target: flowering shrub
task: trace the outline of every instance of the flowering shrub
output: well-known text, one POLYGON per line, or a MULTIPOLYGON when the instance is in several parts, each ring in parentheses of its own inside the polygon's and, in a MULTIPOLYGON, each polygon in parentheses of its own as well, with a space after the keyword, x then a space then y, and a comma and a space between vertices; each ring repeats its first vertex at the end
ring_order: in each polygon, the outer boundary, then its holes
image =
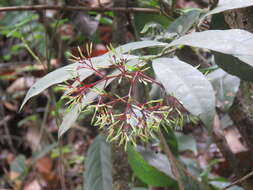
POLYGON ((179 102, 174 106, 170 106, 166 98, 163 99, 149 100, 145 102, 137 100, 135 96, 137 85, 142 84, 145 86, 155 84, 161 88, 165 92, 163 85, 148 75, 147 72, 151 67, 148 67, 144 59, 138 61, 138 63, 131 64, 127 58, 123 58, 120 54, 114 52, 110 56, 110 66, 102 67, 100 68, 95 66, 91 58, 91 48, 87 48, 88 56, 86 57, 80 52, 80 57, 74 57, 74 62, 78 62, 79 64, 75 69, 71 71, 74 77, 74 84, 61 85, 65 92, 63 99, 68 99, 67 105, 72 109, 75 105, 79 105, 88 100, 85 97, 91 90, 97 94, 97 99, 91 104, 86 107, 85 111, 90 110, 94 111, 92 123, 100 128, 104 128, 108 135, 106 139, 110 141, 119 140, 119 144, 125 144, 125 149, 128 142, 135 144, 137 139, 138 138, 144 141, 147 141, 154 131, 159 131, 159 127, 162 122, 170 126, 176 125, 175 126, 180 127, 179 125, 183 123, 183 117, 178 117, 182 113, 176 108, 179 102), (124 80, 124 85, 128 85, 127 93, 122 96, 111 92, 107 92, 105 89, 109 80, 116 80, 120 85, 124 80), (77 71, 82 69, 92 71, 99 79, 88 84, 81 80, 77 71), (100 84, 103 83, 103 88, 101 89, 96 88, 96 85, 100 84), (116 74, 108 74, 112 68, 116 74), (177 115, 175 118, 175 114, 169 114, 176 111, 177 115))

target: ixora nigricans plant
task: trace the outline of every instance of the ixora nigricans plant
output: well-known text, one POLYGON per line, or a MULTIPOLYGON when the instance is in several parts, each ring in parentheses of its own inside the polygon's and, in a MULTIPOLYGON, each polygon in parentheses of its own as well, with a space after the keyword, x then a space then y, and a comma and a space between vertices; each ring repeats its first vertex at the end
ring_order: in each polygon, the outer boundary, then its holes
POLYGON ((170 126, 174 125, 178 127, 183 124, 183 116, 177 106, 172 106, 168 104, 168 99, 164 98, 163 99, 149 100, 145 102, 139 102, 135 97, 135 90, 138 83, 145 85, 150 85, 155 84, 161 88, 164 92, 164 88, 162 84, 146 74, 150 67, 147 67, 147 60, 143 59, 139 59, 138 63, 132 64, 127 58, 123 58, 120 54, 113 51, 113 48, 110 48, 111 53, 109 57, 110 66, 100 67, 95 66, 91 58, 91 47, 87 47, 88 56, 84 56, 81 51, 79 51, 80 57, 71 56, 75 59, 72 61, 80 63, 72 72, 75 85, 68 84, 60 86, 65 90, 65 95, 61 97, 64 99, 68 99, 67 105, 71 108, 79 104, 81 105, 83 101, 87 101, 85 96, 92 91, 97 94, 97 98, 84 108, 83 112, 91 110, 95 111, 91 122, 95 125, 104 129, 107 133, 107 140, 110 141, 118 140, 120 145, 124 144, 125 148, 128 143, 136 144, 137 139, 147 141, 154 133, 158 131, 162 123, 170 126), (127 93, 122 96, 105 90, 106 87, 109 80, 117 80, 119 84, 123 81, 128 85, 127 93), (80 78, 77 71, 82 69, 91 71, 100 79, 86 85, 80 78), (95 87, 102 83, 104 88, 100 89, 95 87), (113 74, 108 74, 109 70, 114 70, 113 74), (177 116, 175 116, 175 111, 177 112, 177 116))

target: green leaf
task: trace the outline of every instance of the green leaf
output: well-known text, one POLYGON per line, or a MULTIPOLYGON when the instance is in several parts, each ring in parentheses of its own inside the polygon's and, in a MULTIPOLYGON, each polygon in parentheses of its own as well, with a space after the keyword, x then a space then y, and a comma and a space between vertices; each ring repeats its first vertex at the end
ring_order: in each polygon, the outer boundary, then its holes
POLYGON ((250 65, 246 64, 235 57, 230 55, 224 54, 217 52, 213 52, 215 61, 216 64, 225 71, 232 75, 234 75, 238 77, 243 80, 248 81, 253 81, 253 67, 250 65))
POLYGON ((135 187, 131 188, 131 190, 149 190, 147 188, 143 187, 135 187))
POLYGON ((176 186, 176 181, 172 178, 166 175, 164 172, 160 171, 153 166, 152 166, 145 161, 141 154, 136 151, 133 146, 128 146, 128 161, 135 175, 143 182, 148 185, 157 186, 157 187, 168 186, 176 186))
POLYGON ((193 158, 192 160, 192 158, 180 157, 181 163, 185 166, 185 170, 186 169, 193 175, 191 176, 200 177, 201 174, 203 170, 200 166, 197 160, 193 158))
POLYGON ((184 189, 187 190, 211 190, 211 189, 208 185, 208 184, 203 183, 205 182, 200 182, 199 180, 195 180, 198 178, 193 178, 192 176, 185 172, 186 168, 184 170, 183 167, 185 167, 181 164, 178 168, 182 181, 184 185, 184 189))
POLYGON ((175 179, 175 176, 173 175, 169 160, 168 159, 165 155, 160 153, 156 153, 156 152, 148 148, 141 146, 137 146, 136 148, 137 152, 141 154, 141 155, 148 164, 154 167, 160 171, 164 173, 168 176, 173 179, 175 179))
POLYGON ((223 53, 232 55, 251 66, 253 66, 253 34, 244 30, 236 29, 232 29, 228 30, 210 30, 202 32, 194 32, 190 34, 184 36, 170 43, 169 47, 177 45, 185 45, 192 46, 200 48, 204 48, 223 53))
POLYGON ((138 33, 140 33, 143 28, 147 23, 154 22, 158 23, 164 27, 167 27, 170 23, 172 20, 165 16, 156 14, 139 13, 135 13, 134 16, 134 23, 136 27, 138 33))
POLYGON ((88 150, 87 156, 85 160, 85 179, 84 190, 112 190, 113 188, 112 176, 111 151, 110 145, 106 142, 105 137, 101 135, 98 135, 94 140, 88 150))
POLYGON ((237 77, 230 75, 222 70, 223 69, 218 69, 208 74, 207 77, 212 84, 214 89, 216 93, 216 103, 219 108, 224 111, 228 111, 228 110, 231 106, 234 100, 234 98, 236 94, 239 89, 240 83, 240 79, 237 77))
POLYGON ((253 1, 251 0, 235 0, 237 1, 233 0, 219 0, 219 2, 216 8, 215 8, 204 15, 203 17, 205 17, 209 15, 218 13, 228 10, 242 8, 246 7, 253 6, 253 1))
POLYGON ((114 49, 117 51, 115 52, 124 53, 128 53, 135 50, 144 48, 153 47, 163 47, 169 44, 167 43, 166 43, 150 40, 146 40, 148 41, 143 41, 131 42, 118 47, 118 48, 114 49))
POLYGON ((20 110, 21 110, 25 103, 32 97, 37 95, 47 88, 55 84, 60 83, 69 79, 73 78, 73 77, 70 72, 70 70, 74 70, 74 69, 81 64, 77 63, 73 63, 73 64, 63 67, 51 72, 40 79, 35 83, 32 86, 28 91, 25 98, 24 99, 20 108, 20 110))
POLYGON ((159 59, 154 59, 152 64, 155 73, 157 77, 165 88, 166 92, 170 94, 179 100, 188 111, 194 115, 198 116, 203 122, 206 126, 209 131, 211 131, 212 127, 215 110, 215 98, 213 89, 210 83, 200 71, 188 64, 176 58, 157 58, 159 59))
POLYGON ((179 151, 191 150, 196 156, 197 153, 197 147, 196 140, 192 137, 194 136, 189 135, 185 135, 181 133, 175 133, 176 139, 177 137, 178 147, 179 151))
POLYGON ((11 164, 11 171, 14 171, 18 173, 19 174, 18 178, 22 180, 24 180, 26 176, 28 169, 26 166, 26 162, 25 164, 26 159, 24 155, 21 155, 17 156, 13 162, 11 164))
POLYGON ((198 20, 202 11, 203 10, 197 9, 193 10, 192 10, 185 13, 170 24, 168 28, 168 32, 172 33, 176 33, 180 36, 184 35, 198 20))
POLYGON ((58 144, 59 143, 54 143, 49 145, 48 145, 43 148, 43 149, 39 151, 33 152, 32 159, 34 161, 35 161, 46 155, 52 151, 58 144))
MULTIPOLYGON (((32 86, 27 93, 25 98, 22 103, 20 110, 21 110, 25 103, 32 97, 37 95, 43 91, 44 90, 51 86, 62 82, 70 79, 74 78, 73 71, 78 73, 82 81, 84 79, 91 75, 94 71, 93 71, 86 69, 81 69, 77 70, 77 66, 82 66, 82 64, 78 63, 74 63, 63 67, 51 72, 40 79, 35 83, 32 86)), ((95 66, 97 66, 101 67, 110 65, 109 60, 102 56, 103 57, 96 57, 92 58, 92 61, 95 66)))
MULTIPOLYGON (((228 73, 232 75, 234 75, 246 81, 253 81, 253 74, 252 76, 253 71, 253 67, 247 64, 245 64, 237 58, 230 55, 225 54, 217 52, 212 52, 214 55, 215 63, 228 73)), ((229 29, 229 27, 226 23, 224 17, 225 16, 221 13, 217 14, 212 16, 212 20, 210 26, 211 29, 218 29, 220 30, 229 29)))
MULTIPOLYGON (((209 182, 209 183, 216 187, 220 189, 224 188, 231 184, 230 182, 222 181, 224 182, 216 181, 213 181, 209 182)), ((226 190, 244 190, 244 189, 238 186, 235 185, 231 187, 226 190)))
POLYGON ((81 110, 80 109, 80 105, 75 105, 64 117, 62 122, 59 128, 58 133, 58 138, 60 138, 66 131, 70 129, 73 124, 77 119, 79 115, 81 110))
POLYGON ((15 29, 11 31, 5 36, 9 38, 9 37, 13 37, 21 39, 23 35, 18 31, 16 30, 18 29, 15 29))
POLYGON ((139 69, 140 68, 129 65, 126 64, 125 66, 127 70, 133 72, 134 71, 138 71, 139 69))

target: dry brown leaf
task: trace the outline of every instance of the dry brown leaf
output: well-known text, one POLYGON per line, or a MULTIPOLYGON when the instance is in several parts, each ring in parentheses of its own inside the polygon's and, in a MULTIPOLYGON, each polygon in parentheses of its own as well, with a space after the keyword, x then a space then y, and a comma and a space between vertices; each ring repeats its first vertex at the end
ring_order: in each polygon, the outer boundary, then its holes
POLYGON ((53 185, 51 184, 57 185, 58 181, 58 179, 54 171, 53 170, 53 163, 52 159, 47 156, 46 156, 44 157, 43 157, 38 160, 37 160, 36 164, 36 168, 39 173, 43 178, 49 185, 53 185))
POLYGON ((30 146, 30 148, 34 151, 35 151, 39 148, 41 148, 40 139, 41 141, 40 136, 40 132, 37 126, 35 125, 33 126, 29 126, 28 132, 27 133, 25 137, 26 140, 30 146))
POLYGON ((36 167, 39 173, 49 174, 51 171, 53 167, 53 163, 51 159, 47 156, 43 157, 37 160, 36 165, 36 167))
POLYGON ((107 7, 112 6, 112 0, 92 0, 90 1, 89 2, 89 6, 92 7, 97 7, 102 6, 105 7, 103 6, 107 7))
POLYGON ((33 180, 32 182, 26 185, 25 186, 23 190, 41 190, 42 189, 40 185, 37 180, 33 180))
POLYGON ((22 77, 17 79, 7 88, 7 92, 11 94, 12 93, 14 93, 18 91, 24 90, 32 86, 32 84, 37 80, 33 77, 22 77))
POLYGON ((17 105, 7 101, 5 102, 4 103, 5 108, 6 108, 11 111, 17 111, 18 110, 18 106, 17 105))
POLYGON ((14 189, 17 190, 21 189, 22 183, 23 182, 19 179, 18 179, 20 175, 19 173, 14 171, 10 171, 9 174, 9 178, 12 182, 13 181, 14 186, 15 184, 14 189))
POLYGON ((248 150, 246 146, 241 143, 240 140, 241 136, 237 129, 235 127, 232 127, 228 128, 228 129, 224 131, 225 135, 225 137, 232 152, 235 154, 242 152, 244 152, 248 150))

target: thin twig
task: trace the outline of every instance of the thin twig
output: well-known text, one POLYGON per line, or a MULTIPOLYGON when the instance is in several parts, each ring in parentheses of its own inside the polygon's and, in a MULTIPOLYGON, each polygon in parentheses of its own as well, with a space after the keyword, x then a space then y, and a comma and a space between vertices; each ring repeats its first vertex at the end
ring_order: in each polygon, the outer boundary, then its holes
POLYGON ((117 7, 91 7, 73 6, 66 6, 48 5, 33 5, 29 6, 16 6, 2 7, 0 8, 0 12, 15 11, 24 11, 43 10, 55 10, 74 11, 91 11, 104 12, 108 11, 123 12, 136 12, 151 13, 155 13, 159 14, 161 13, 159 9, 149 8, 127 7, 129 8, 117 7))
POLYGON ((6 124, 11 118, 12 120, 12 116, 10 115, 8 115, 4 117, 0 122, 0 126, 6 124))
POLYGON ((60 179, 61 187, 62 190, 67 190, 66 186, 65 175, 64 160, 62 149, 63 149, 63 143, 61 137, 58 142, 59 154, 59 175, 60 179))
POLYGON ((0 114, 1 118, 2 118, 4 119, 0 122, 2 123, 3 121, 4 130, 5 133, 7 137, 7 141, 9 146, 11 150, 15 155, 16 151, 16 150, 13 143, 11 135, 9 129, 6 118, 4 118, 5 114, 5 113, 2 101, 0 101, 0 114))
MULTIPOLYGON (((63 147, 63 143, 62 138, 59 138, 58 143, 59 154, 58 167, 58 172, 60 180, 61 188, 61 190, 67 190, 65 176, 64 159, 63 153, 62 151, 63 147)), ((56 105, 56 99, 52 90, 52 89, 49 88, 49 94, 51 98, 50 98, 52 102, 53 105, 56 105)), ((58 128, 60 127, 60 123, 61 121, 60 117, 56 112, 55 117, 55 121, 58 128)))
MULTIPOLYGON (((38 139, 39 137, 39 141, 38 142, 41 142, 43 136, 45 132, 46 132, 48 136, 51 141, 51 142, 55 142, 55 140, 53 136, 49 131, 48 133, 46 126, 48 125, 46 125, 48 118, 50 114, 51 109, 50 104, 51 106, 51 100, 49 96, 47 102, 43 117, 40 129, 39 135, 38 139)), ((36 146, 40 145, 42 143, 40 143, 36 146)), ((39 147, 36 147, 36 148, 37 149, 39 147)))
POLYGON ((251 171, 251 172, 239 179, 235 181, 229 185, 222 189, 220 190, 225 190, 233 186, 238 184, 251 177, 252 175, 253 177, 253 171, 251 171))
POLYGON ((184 190, 184 186, 178 169, 177 167, 177 163, 175 158, 172 153, 169 147, 166 142, 165 138, 162 133, 163 132, 159 132, 159 134, 163 148, 164 148, 164 151, 169 160, 172 162, 171 167, 174 174, 178 183, 179 189, 180 190, 184 190))

